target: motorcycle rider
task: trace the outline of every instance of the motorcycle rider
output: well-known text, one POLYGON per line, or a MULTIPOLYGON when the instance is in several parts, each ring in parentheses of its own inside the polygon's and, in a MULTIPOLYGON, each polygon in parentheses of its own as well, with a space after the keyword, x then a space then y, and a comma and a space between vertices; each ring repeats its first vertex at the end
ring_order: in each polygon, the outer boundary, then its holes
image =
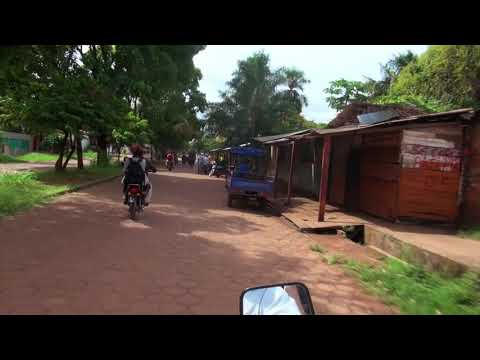
POLYGON ((127 196, 127 189, 128 183, 126 180, 129 174, 129 167, 132 162, 139 162, 140 165, 144 173, 144 183, 141 185, 145 187, 146 193, 144 201, 144 205, 148 206, 150 202, 152 194, 152 185, 147 174, 148 171, 157 172, 157 170, 152 164, 149 160, 144 158, 144 151, 140 144, 133 144, 129 147, 132 154, 132 158, 127 158, 124 163, 123 172, 124 176, 122 179, 124 198, 124 204, 127 204, 128 201, 127 196))
POLYGON ((171 162, 173 166, 174 162, 174 154, 170 151, 168 151, 166 155, 166 160, 167 166, 168 168, 168 163, 171 162))

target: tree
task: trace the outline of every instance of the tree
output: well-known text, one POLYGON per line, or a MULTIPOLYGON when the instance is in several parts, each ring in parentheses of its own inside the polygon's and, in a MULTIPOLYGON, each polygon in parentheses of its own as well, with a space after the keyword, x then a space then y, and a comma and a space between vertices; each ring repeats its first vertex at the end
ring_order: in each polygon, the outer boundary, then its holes
POLYGON ((281 68, 279 71, 280 80, 282 84, 287 86, 287 90, 283 92, 285 96, 285 100, 289 101, 295 108, 299 114, 302 110, 303 106, 308 106, 308 101, 306 97, 303 93, 304 89, 304 86, 310 83, 310 80, 306 79, 304 72, 295 68, 281 68))
POLYGON ((468 107, 472 106, 476 108, 480 107, 480 45, 437 45, 431 47, 415 61, 406 66, 400 73, 393 86, 390 94, 396 96, 420 96, 429 100, 438 101, 448 108, 468 107))
POLYGON ((364 83, 360 81, 349 81, 342 78, 342 79, 337 80, 330 82, 330 87, 325 89, 324 92, 329 95, 326 99, 330 107, 337 111, 341 111, 348 105, 353 102, 364 102, 369 99, 369 95, 368 86, 364 83))
POLYGON ((301 115, 302 108, 308 104, 307 99, 303 92, 305 85, 309 83, 302 71, 294 68, 287 68, 283 67, 275 70, 271 70, 269 56, 262 52, 258 52, 244 60, 238 61, 238 67, 232 75, 232 79, 227 84, 227 89, 220 93, 221 101, 209 104, 206 114, 206 120, 202 130, 210 138, 220 137, 228 143, 238 144, 243 143, 256 136, 273 134, 301 129, 306 123, 301 115))
POLYGON ((64 135, 56 168, 62 171, 76 147, 80 168, 82 163, 80 135, 86 131, 97 139, 98 165, 107 163, 107 144, 125 140, 131 132, 143 131, 148 122, 148 129, 159 130, 150 137, 159 145, 163 143, 179 145, 192 135, 197 127, 196 111, 205 110, 205 96, 197 90, 201 72, 194 67, 193 56, 205 47, 200 45, 142 45, 54 45, 50 46, 18 46, 2 48, 0 52, 0 122, 9 127, 19 127, 28 132, 50 132, 61 131, 64 135), (64 164, 63 157, 68 143, 70 151, 64 164))
POLYGON ((76 147, 74 136, 78 136, 84 118, 91 116, 93 110, 89 103, 89 99, 87 94, 88 86, 86 75, 75 57, 76 45, 59 45, 37 46, 30 46, 11 47, 6 51, 2 53, 2 62, 5 66, 2 76, 2 82, 4 86, 4 101, 2 105, 2 112, 9 115, 3 118, 10 122, 12 117, 25 131, 35 133, 48 133, 58 131, 63 132, 63 139, 60 144, 58 160, 55 165, 57 172, 65 169, 76 147), (23 66, 19 67, 17 63, 19 55, 23 58, 23 66), (67 143, 71 149, 63 162, 67 143))

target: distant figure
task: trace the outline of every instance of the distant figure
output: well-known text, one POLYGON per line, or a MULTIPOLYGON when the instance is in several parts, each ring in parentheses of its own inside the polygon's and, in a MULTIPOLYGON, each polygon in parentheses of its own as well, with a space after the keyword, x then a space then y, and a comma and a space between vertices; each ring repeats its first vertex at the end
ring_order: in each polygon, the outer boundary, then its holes
POLYGON ((188 161, 188 158, 185 153, 184 155, 183 153, 182 158, 182 164, 183 166, 187 165, 188 161))
POLYGON ((190 152, 188 156, 188 161, 191 167, 192 168, 193 168, 195 164, 195 160, 196 156, 195 152, 190 152))

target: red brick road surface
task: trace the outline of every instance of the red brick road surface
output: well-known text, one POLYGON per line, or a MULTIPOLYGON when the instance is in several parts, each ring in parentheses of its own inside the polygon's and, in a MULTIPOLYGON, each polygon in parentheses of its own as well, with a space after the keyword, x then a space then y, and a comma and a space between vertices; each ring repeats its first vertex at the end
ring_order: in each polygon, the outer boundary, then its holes
POLYGON ((50 204, 13 217, 0 220, 0 314, 238 314, 240 293, 245 288, 268 283, 287 281, 303 281, 310 289, 317 313, 326 314, 388 314, 393 312, 377 299, 366 294, 354 279, 347 276, 338 268, 321 262, 318 254, 311 251, 312 238, 291 228, 279 218, 263 212, 239 207, 233 209, 227 208, 224 181, 176 169, 173 173, 162 171, 152 176, 154 190, 152 203, 137 223, 128 219, 126 207, 121 203, 120 185, 117 180, 99 185, 81 192, 64 196, 50 204))

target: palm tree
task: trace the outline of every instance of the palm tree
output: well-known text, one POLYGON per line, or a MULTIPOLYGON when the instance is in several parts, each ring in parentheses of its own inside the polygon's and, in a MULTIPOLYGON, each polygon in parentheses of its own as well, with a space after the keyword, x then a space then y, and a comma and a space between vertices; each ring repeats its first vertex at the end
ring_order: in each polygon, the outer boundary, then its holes
POLYGON ((284 92, 287 97, 294 105, 299 113, 302 111, 303 106, 308 106, 308 101, 306 97, 303 93, 304 89, 304 85, 310 83, 310 80, 306 79, 304 72, 295 68, 282 68, 278 71, 278 75, 282 84, 287 86, 289 88, 284 92))
POLYGON ((232 80, 228 84, 232 90, 232 94, 236 102, 246 115, 248 119, 250 134, 253 137, 257 135, 257 121, 261 116, 276 88, 279 84, 279 78, 276 73, 271 72, 269 64, 270 60, 268 55, 263 52, 259 52, 243 61, 239 61, 238 66, 238 70, 234 72, 232 80))

